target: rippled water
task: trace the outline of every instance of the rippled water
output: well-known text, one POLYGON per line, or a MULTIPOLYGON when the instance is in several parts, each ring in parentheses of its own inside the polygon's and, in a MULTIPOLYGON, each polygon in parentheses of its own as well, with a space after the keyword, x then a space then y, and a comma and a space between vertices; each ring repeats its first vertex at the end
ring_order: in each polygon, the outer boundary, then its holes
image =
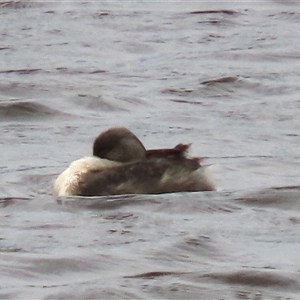
POLYGON ((138 1, 130 2, 90 1, 56 2, 6 1, 0 0, 0 125, 1 129, 0 202, 0 299, 11 299, 296 299, 300 298, 300 182, 300 137, 299 34, 300 10, 297 2, 288 1, 242 2, 160 2, 138 1), (116 125, 126 126, 138 136, 147 147, 170 147, 180 142, 193 142, 192 154, 204 156, 218 188, 216 192, 86 198, 55 199, 52 194, 52 185, 55 178, 71 161, 90 154, 94 137, 107 128, 116 125))

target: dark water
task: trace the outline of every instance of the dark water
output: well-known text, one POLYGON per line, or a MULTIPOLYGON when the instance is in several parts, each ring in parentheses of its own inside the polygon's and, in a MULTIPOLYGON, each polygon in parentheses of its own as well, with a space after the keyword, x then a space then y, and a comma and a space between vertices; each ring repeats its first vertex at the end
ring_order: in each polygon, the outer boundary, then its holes
POLYGON ((299 35, 300 11, 298 3, 290 1, 240 2, 157 2, 139 1, 131 2, 89 1, 58 2, 0 1, 0 125, 1 129, 0 200, 0 299, 295 299, 300 299, 300 181, 300 136, 299 35), (218 188, 217 192, 122 196, 116 197, 55 199, 52 194, 52 184, 56 177, 71 161, 90 154, 94 137, 110 126, 127 126, 142 140, 146 147, 170 147, 180 142, 193 142, 192 154, 204 156, 218 188))

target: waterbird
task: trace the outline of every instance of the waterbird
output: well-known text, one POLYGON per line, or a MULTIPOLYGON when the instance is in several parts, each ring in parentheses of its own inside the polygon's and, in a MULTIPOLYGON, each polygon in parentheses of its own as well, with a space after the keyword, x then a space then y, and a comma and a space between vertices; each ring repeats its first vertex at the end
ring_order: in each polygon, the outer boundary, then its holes
POLYGON ((154 149, 146 150, 141 141, 131 131, 124 127, 113 127, 103 132, 94 140, 93 149, 93 156, 84 157, 71 163, 68 168, 59 175, 54 184, 54 192, 56 196, 95 196, 129 194, 155 194, 179 192, 202 191, 211 191, 215 189, 206 171, 206 167, 200 165, 201 158, 187 156, 191 144, 179 144, 172 148, 154 149))

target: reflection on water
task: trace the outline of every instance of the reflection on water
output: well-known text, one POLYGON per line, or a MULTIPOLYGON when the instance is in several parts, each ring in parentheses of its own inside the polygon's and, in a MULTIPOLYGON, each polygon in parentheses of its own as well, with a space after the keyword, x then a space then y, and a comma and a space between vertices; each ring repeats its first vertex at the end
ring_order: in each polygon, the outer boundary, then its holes
POLYGON ((156 2, 68 2, 0 1, 1 28, 0 57, 0 123, 2 135, 0 204, 1 222, 0 231, 1 299, 200 299, 297 299, 300 292, 298 253, 300 216, 299 211, 299 84, 298 24, 300 20, 299 6, 293 1, 271 1, 258 4, 204 2, 182 3, 156 2), (191 155, 203 155, 218 188, 215 192, 82 198, 78 197, 55 199, 52 194, 52 185, 55 178, 71 161, 90 154, 94 137, 107 128, 119 125, 129 127, 148 148, 173 146, 181 142, 193 142, 191 155))

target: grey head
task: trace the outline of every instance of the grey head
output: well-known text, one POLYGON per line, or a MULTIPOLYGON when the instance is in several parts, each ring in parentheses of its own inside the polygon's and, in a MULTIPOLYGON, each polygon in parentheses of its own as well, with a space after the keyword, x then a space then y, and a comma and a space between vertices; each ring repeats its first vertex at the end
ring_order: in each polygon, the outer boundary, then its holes
POLYGON ((131 131, 126 128, 122 127, 114 127, 107 130, 102 133, 95 139, 93 147, 93 155, 98 157, 120 162, 131 162, 141 160, 146 158, 146 150, 141 142, 131 131))

